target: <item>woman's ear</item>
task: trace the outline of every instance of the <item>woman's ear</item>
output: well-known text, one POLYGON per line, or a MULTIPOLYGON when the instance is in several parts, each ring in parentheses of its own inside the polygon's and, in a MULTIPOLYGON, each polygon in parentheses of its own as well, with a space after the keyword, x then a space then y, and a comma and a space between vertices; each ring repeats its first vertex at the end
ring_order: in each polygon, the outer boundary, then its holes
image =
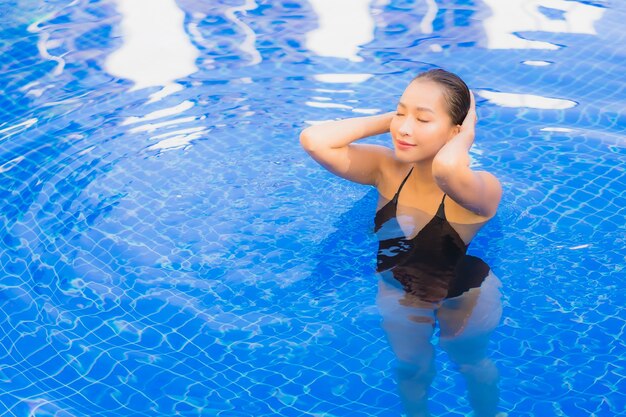
POLYGON ((451 135, 449 136, 449 140, 458 135, 461 130, 461 125, 458 125, 458 124, 454 126, 451 131, 451 135))

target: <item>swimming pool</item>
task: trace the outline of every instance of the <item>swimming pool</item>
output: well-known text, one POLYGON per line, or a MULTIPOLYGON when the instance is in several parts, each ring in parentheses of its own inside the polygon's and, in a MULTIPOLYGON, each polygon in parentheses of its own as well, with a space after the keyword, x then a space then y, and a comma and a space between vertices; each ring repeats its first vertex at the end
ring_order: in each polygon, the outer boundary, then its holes
MULTIPOLYGON (((163 0, 124 2, 0 1, 3 93, 0 97, 1 288, 0 407, 2 416, 115 416, 397 416, 402 412, 391 370, 394 359, 380 327, 376 308, 375 247, 372 222, 376 191, 335 178, 312 162, 299 147, 297 133, 310 122, 389 111, 414 73, 439 65, 462 76, 477 94, 479 119, 472 163, 497 175, 505 190, 499 214, 474 239, 468 253, 484 258, 502 281, 504 315, 490 346, 501 373, 501 407, 512 416, 609 416, 625 414, 626 370, 624 286, 626 204, 623 26, 626 8, 621 2, 540 0, 514 1, 347 1, 340 3, 321 0, 200 2, 163 0)), ((462 381, 443 353, 437 352, 438 373, 431 398, 433 415, 462 416, 470 413, 462 381)))

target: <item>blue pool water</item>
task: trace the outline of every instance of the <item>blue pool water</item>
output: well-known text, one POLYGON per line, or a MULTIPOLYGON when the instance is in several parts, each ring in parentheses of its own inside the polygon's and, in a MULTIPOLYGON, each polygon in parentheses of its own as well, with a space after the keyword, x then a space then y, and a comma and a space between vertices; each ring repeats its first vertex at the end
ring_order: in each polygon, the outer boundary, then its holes
MULTIPOLYGON (((298 145, 298 131, 317 121, 391 111, 409 79, 424 69, 441 66, 462 76, 478 98, 477 138, 471 154, 474 166, 494 173, 504 186, 499 214, 475 237, 468 252, 485 260, 502 282, 503 317, 491 340, 490 352, 501 373, 501 408, 512 416, 626 416, 626 367, 624 291, 626 256, 626 134, 624 75, 626 4, 617 1, 513 0, 388 1, 382 0, 188 1, 1 1, 0 8, 2 91, 0 95, 0 416, 401 416, 402 410, 392 371, 394 358, 382 330, 376 306, 375 240, 372 223, 377 191, 339 179, 316 165, 298 145)), ((464 381, 439 349, 431 399, 433 416, 470 416, 464 381)), ((389 143, 384 134, 370 142, 389 143)))

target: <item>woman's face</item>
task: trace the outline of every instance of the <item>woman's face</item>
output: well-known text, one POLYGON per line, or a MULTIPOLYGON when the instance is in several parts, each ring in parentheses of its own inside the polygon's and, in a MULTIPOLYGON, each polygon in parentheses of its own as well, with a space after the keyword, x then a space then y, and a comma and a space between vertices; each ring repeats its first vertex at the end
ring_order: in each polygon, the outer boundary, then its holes
POLYGON ((399 101, 396 114, 392 119, 390 126, 390 130, 396 155, 401 160, 407 162, 414 162, 432 159, 445 144, 450 139, 459 131, 459 126, 453 125, 445 103, 442 88, 439 84, 428 80, 417 80, 410 83, 402 95, 399 101))

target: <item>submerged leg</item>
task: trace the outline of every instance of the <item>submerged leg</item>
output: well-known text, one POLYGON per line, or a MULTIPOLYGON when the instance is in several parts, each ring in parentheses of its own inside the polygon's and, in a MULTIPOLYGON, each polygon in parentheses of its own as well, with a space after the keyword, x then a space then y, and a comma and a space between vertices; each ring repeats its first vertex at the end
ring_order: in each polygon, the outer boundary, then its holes
POLYGON ((500 281, 491 273, 480 288, 474 288, 462 295, 445 301, 439 310, 437 316, 439 320, 441 332, 439 344, 448 354, 451 360, 455 362, 467 385, 469 401, 474 411, 474 417, 495 417, 499 415, 497 409, 500 394, 498 386, 499 378, 499 372, 494 362, 487 357, 489 340, 494 330, 499 323, 502 314, 501 295, 498 289, 500 281))
POLYGON ((428 404, 428 391, 436 373, 436 369, 434 361, 434 347, 430 341, 434 328, 434 315, 432 310, 403 305, 398 302, 405 296, 403 290, 390 286, 381 280, 379 284, 379 292, 377 298, 377 305, 382 316, 382 326, 392 349, 397 358, 395 374, 398 385, 399 392, 407 417, 429 417, 428 404))
POLYGON ((436 374, 436 370, 433 358, 434 358, 432 345, 430 347, 423 346, 419 347, 415 346, 423 355, 420 361, 407 361, 399 359, 397 360, 396 376, 399 392, 407 417, 430 417, 428 406, 428 397, 429 389, 436 374))
POLYGON ((450 357, 457 365, 459 370, 466 382, 468 393, 469 401, 474 411, 474 417, 495 417, 498 413, 498 406, 500 394, 498 386, 499 378, 499 372, 494 362, 486 356, 486 340, 461 340, 453 340, 441 341, 440 344, 450 357))

